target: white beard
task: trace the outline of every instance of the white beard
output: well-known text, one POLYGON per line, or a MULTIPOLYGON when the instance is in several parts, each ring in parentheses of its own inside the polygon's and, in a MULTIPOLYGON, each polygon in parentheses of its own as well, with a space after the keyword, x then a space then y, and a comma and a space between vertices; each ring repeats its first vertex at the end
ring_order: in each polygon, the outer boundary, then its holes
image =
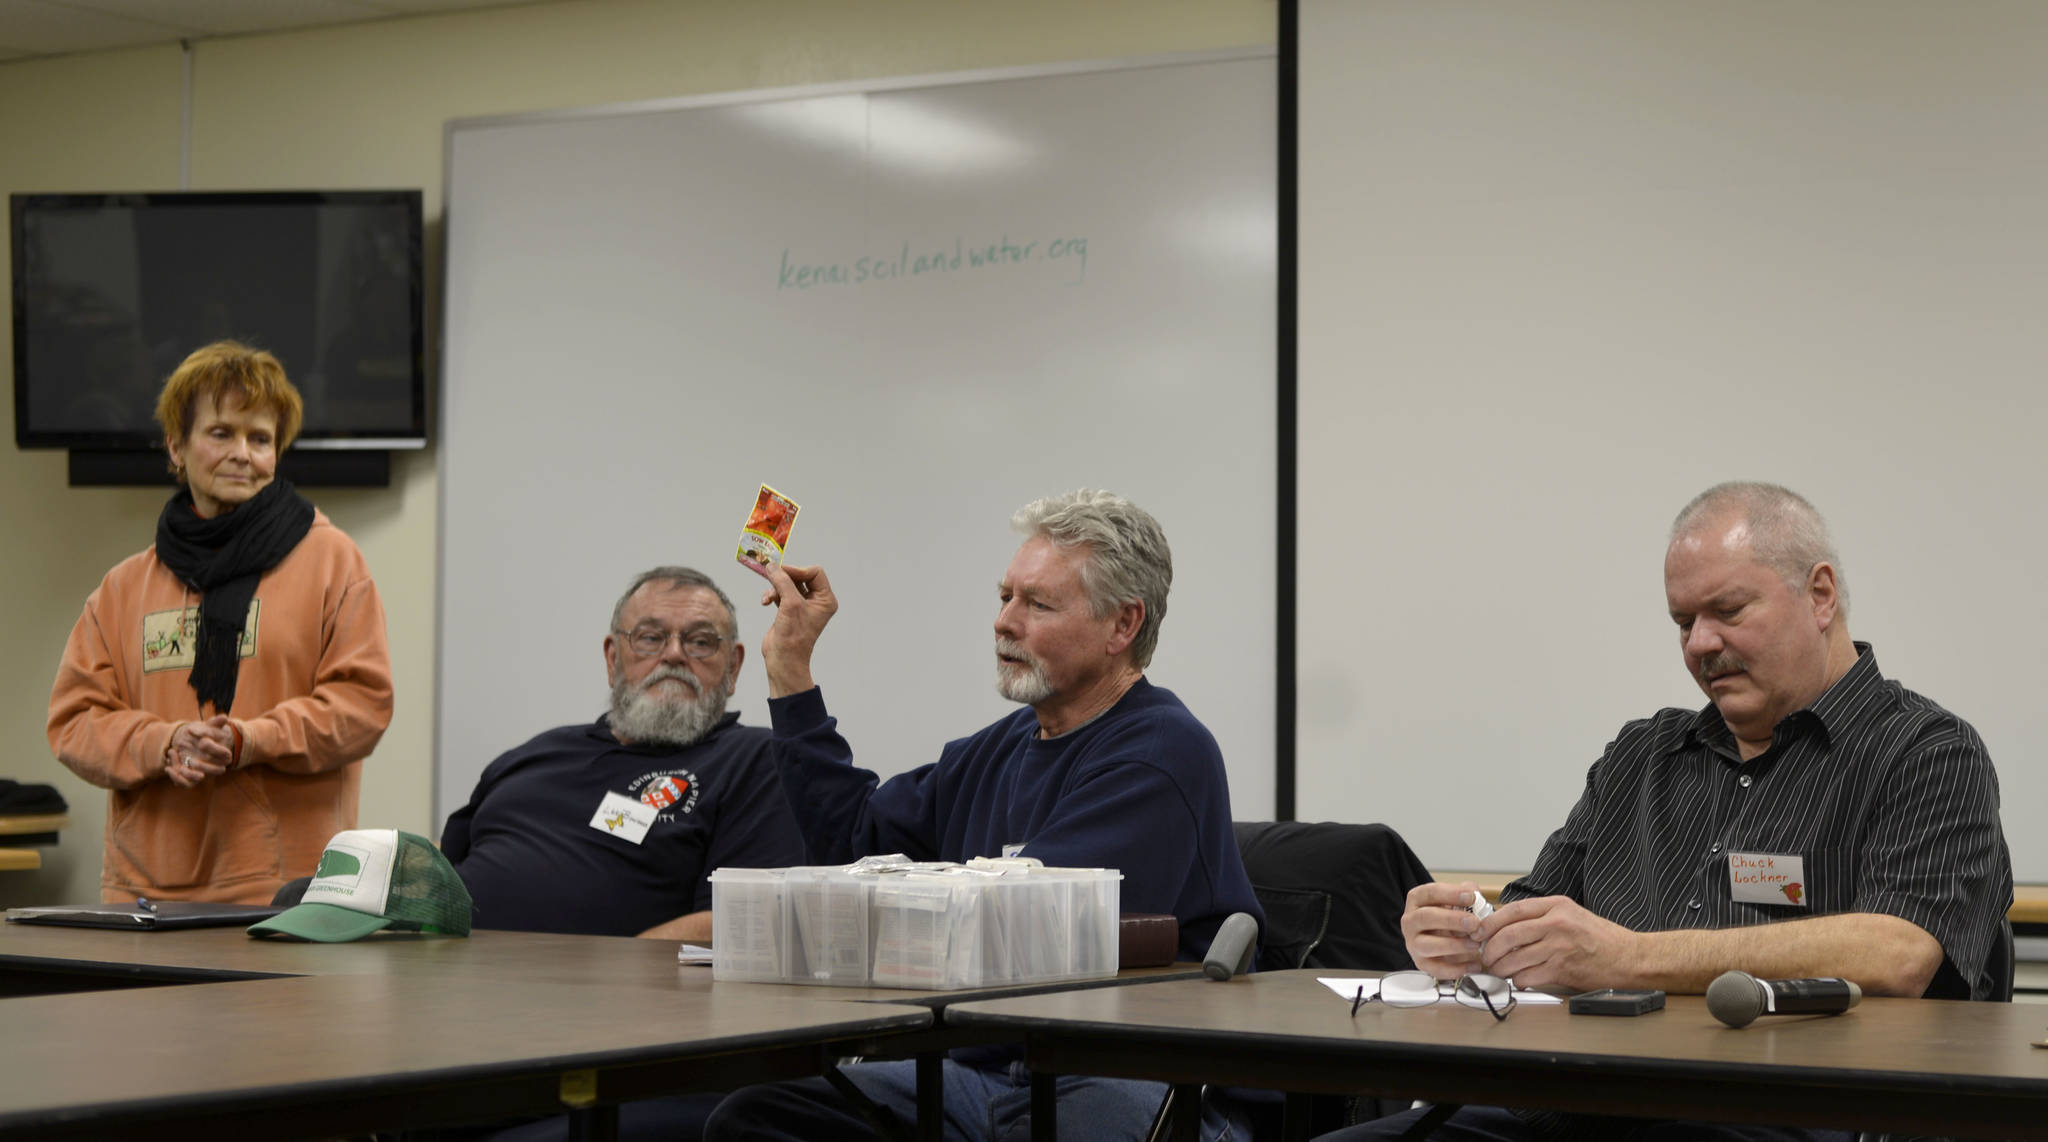
POLYGON ((1007 700, 1028 705, 1037 705, 1053 696, 1055 689, 1042 664, 1034 657, 1029 655, 1016 643, 1000 638, 996 641, 997 654, 1021 659, 1023 664, 1017 667, 998 661, 995 681, 998 694, 1007 700))
POLYGON ((681 748, 702 740, 721 720, 731 691, 728 682, 705 687, 687 668, 663 666, 655 669, 636 686, 622 676, 612 687, 610 726, 615 736, 635 744, 650 744, 681 748), (654 687, 668 678, 679 679, 691 692, 689 696, 668 696, 654 693, 654 687))

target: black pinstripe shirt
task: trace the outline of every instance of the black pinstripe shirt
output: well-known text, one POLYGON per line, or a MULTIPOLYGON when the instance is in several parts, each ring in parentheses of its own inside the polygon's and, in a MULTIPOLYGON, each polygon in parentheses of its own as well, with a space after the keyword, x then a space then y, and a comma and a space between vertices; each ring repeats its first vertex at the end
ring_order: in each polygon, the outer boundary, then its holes
POLYGON ((1897 915, 1932 934, 1946 956, 1928 995, 1987 999, 1991 990, 1987 959, 2002 943, 2002 924, 2011 900, 2012 873, 2000 822, 1997 778, 1982 738, 1965 721, 1881 675, 1869 645, 1858 642, 1856 664, 1815 702, 1778 723, 1768 751, 1741 761, 1734 737, 1712 704, 1696 712, 1674 708, 1626 725, 1589 772, 1583 796, 1544 846, 1531 873, 1507 886, 1502 899, 1565 894, 1605 918, 1637 931, 1726 928, 1810 915, 1861 912, 1897 915), (1728 857, 1731 853, 1799 854, 1803 860, 1805 906, 1733 901, 1728 857))

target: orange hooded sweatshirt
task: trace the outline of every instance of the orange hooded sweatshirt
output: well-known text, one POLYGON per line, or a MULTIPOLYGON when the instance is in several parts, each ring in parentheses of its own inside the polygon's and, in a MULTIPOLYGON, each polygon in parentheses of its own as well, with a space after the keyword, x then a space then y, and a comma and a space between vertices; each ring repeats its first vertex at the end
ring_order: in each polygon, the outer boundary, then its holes
POLYGON ((287 556, 261 576, 244 633, 232 719, 244 736, 239 762, 229 772, 184 790, 165 777, 164 752, 178 723, 210 717, 188 682, 199 598, 157 559, 154 546, 117 564, 88 599, 70 637, 53 686, 47 732, 58 760, 89 783, 109 789, 102 891, 105 901, 131 900, 137 896, 266 904, 285 881, 312 873, 328 838, 357 824, 361 761, 374 747, 391 719, 392 691, 383 608, 365 561, 351 540, 317 510, 311 530, 287 556))

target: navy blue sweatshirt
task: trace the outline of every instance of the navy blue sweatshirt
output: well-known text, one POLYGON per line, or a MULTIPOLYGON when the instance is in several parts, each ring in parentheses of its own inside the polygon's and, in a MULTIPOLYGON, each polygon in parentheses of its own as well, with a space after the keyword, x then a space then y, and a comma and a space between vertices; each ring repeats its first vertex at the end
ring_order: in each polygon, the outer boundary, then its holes
POLYGON ((1263 920, 1235 844, 1224 761, 1212 735, 1173 694, 1142 679, 1098 719, 1057 739, 1041 739, 1035 712, 1027 706, 969 737, 947 743, 938 761, 885 781, 851 764, 852 754, 817 688, 769 702, 782 778, 816 862, 839 865, 868 854, 901 852, 915 859, 957 861, 1016 852, 1055 867, 1104 867, 1121 871, 1121 910, 1172 914, 1179 920, 1181 958, 1201 960, 1221 921, 1239 910, 1263 920))
POLYGON ((711 908, 710 872, 720 867, 785 867, 807 863, 800 833, 775 775, 768 731, 737 725, 737 713, 728 713, 703 740, 685 748, 620 744, 605 721, 550 730, 495 760, 484 772, 468 805, 449 817, 440 843, 476 901, 474 924, 480 928, 630 936, 685 914, 711 908), (657 807, 657 820, 638 844, 591 824, 606 793, 616 793, 657 807))

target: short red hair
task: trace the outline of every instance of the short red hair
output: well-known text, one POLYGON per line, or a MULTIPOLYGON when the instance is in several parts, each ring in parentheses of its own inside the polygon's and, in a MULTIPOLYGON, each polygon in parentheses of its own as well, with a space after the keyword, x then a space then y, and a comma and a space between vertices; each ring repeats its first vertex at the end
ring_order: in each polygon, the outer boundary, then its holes
POLYGON ((230 340, 220 340, 192 352, 167 379, 158 400, 154 418, 163 428, 166 442, 185 440, 190 432, 197 398, 210 395, 218 408, 231 395, 239 398, 244 408, 275 413, 277 421, 277 450, 280 454, 296 439, 303 417, 303 400, 274 354, 230 340))

